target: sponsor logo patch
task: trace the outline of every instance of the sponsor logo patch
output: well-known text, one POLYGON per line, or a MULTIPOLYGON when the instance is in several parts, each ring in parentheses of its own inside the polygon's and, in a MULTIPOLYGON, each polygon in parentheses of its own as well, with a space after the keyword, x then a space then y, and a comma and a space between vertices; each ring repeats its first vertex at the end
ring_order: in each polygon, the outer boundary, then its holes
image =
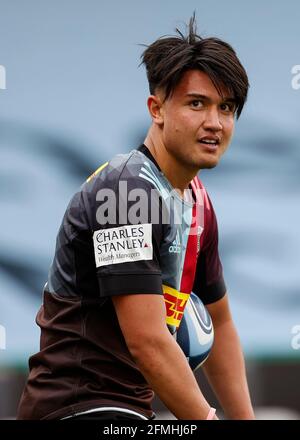
POLYGON ((163 285, 164 298, 165 302, 166 310, 166 323, 171 326, 178 328, 180 324, 184 311, 186 304, 190 294, 180 292, 175 289, 165 285, 163 285))
POLYGON ((130 225, 99 230, 94 232, 93 239, 96 267, 112 264, 116 264, 144 260, 151 260, 153 257, 152 234, 152 226, 151 222, 146 224, 130 225))

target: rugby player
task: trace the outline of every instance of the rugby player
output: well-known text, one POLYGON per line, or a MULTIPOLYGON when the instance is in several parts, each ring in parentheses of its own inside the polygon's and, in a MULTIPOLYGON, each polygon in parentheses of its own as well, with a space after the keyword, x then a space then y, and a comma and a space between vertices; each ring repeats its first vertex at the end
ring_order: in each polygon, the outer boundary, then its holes
POLYGON ((215 392, 227 419, 253 419, 254 415, 248 389, 243 354, 231 313, 218 248, 218 227, 213 205, 198 175, 200 170, 214 168, 230 144, 236 120, 241 114, 248 92, 248 77, 232 46, 217 38, 203 38, 197 34, 195 15, 190 21, 186 35, 176 29, 176 36, 162 36, 145 49, 141 59, 146 68, 150 91, 147 103, 152 122, 144 142, 129 153, 117 155, 96 170, 73 197, 68 205, 57 236, 55 255, 44 290, 43 303, 37 315, 37 323, 41 329, 40 351, 29 359, 30 372, 19 406, 18 419, 150 419, 155 417, 151 404, 155 393, 178 419, 218 419, 202 393, 186 358, 174 335, 179 327, 186 303, 192 291, 203 301, 213 320, 215 339, 211 352, 203 367, 206 375, 215 392))

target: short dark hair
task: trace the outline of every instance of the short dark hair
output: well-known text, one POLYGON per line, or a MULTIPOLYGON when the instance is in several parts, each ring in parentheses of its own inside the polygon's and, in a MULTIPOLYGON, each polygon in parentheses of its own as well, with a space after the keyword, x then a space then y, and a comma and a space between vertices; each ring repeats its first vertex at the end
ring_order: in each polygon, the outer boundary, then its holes
POLYGON ((163 36, 158 39, 148 46, 141 56, 142 60, 141 64, 145 64, 149 85, 150 93, 154 94, 158 89, 162 89, 165 93, 165 100, 172 95, 175 88, 180 81, 183 75, 187 70, 196 69, 202 71, 208 75, 221 96, 221 86, 225 87, 233 96, 236 102, 236 114, 238 119, 239 117, 247 98, 249 84, 247 74, 231 45, 217 38, 203 38, 197 34, 197 27, 194 13, 189 22, 187 36, 183 35, 181 31, 176 28, 177 36, 163 36))

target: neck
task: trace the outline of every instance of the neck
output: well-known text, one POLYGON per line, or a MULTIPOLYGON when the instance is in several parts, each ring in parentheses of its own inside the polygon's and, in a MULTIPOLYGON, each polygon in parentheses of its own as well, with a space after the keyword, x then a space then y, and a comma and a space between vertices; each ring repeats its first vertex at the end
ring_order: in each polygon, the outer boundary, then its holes
POLYGON ((155 132, 155 127, 151 126, 147 135, 144 142, 147 148, 148 148, 164 174, 174 188, 179 192, 182 197, 184 190, 188 188, 190 183, 195 176, 199 170, 192 169, 188 169, 181 164, 173 155, 169 153, 162 140, 160 136, 157 136, 155 132))

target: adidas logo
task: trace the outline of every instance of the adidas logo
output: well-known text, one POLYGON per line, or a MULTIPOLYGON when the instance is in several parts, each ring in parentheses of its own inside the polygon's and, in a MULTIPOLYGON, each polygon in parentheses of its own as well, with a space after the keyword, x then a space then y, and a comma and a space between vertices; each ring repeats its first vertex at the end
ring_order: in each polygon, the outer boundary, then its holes
POLYGON ((181 253, 181 247, 179 231, 177 229, 176 237, 174 241, 173 239, 172 245, 169 246, 169 253, 181 253))

